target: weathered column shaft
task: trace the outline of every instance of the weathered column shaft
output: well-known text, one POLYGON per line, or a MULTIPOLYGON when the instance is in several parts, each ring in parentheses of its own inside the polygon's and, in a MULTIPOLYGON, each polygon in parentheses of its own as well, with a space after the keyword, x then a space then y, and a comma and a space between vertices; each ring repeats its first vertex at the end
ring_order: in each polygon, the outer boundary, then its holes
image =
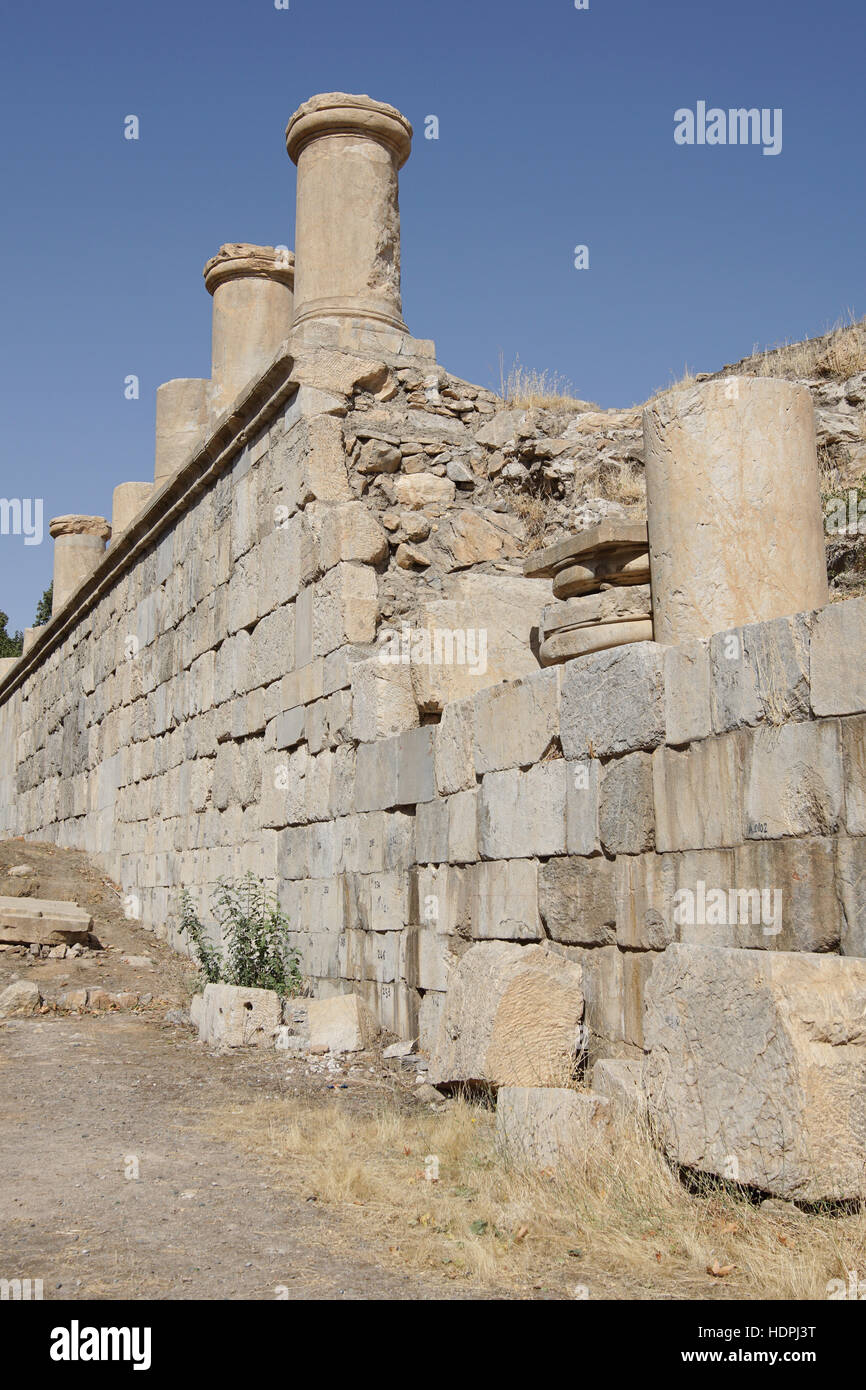
POLYGON ((289 335, 293 318, 294 255, 286 250, 243 244, 230 244, 222 247, 217 255, 207 262, 204 273, 206 287, 213 296, 211 414, 217 414, 230 405, 244 388, 262 374, 289 335))
POLYGON ((111 529, 112 544, 116 543, 121 534, 126 530, 133 519, 149 500, 154 491, 154 484, 145 482, 127 482, 119 485, 114 489, 113 495, 111 529))
POLYGON ((161 385, 156 392, 156 432, 154 477, 156 486, 160 486, 176 472, 203 440, 206 433, 209 383, 208 379, 174 379, 161 385))
POLYGON ((55 540, 54 559, 52 616, 57 613, 97 567, 104 554, 106 544, 112 533, 106 518, 77 515, 69 515, 52 519, 49 524, 50 533, 55 540))
POLYGON ((401 306, 398 172, 411 152, 412 126, 394 107, 360 96, 334 93, 312 97, 293 114, 286 131, 287 151, 298 167, 295 245, 297 268, 294 320, 296 327, 311 319, 366 320, 370 325, 406 331, 401 306))
POLYGON ((829 599, 812 399, 808 389, 783 380, 731 376, 668 394, 643 411, 652 594, 655 641, 670 644, 739 626, 825 606, 829 599))

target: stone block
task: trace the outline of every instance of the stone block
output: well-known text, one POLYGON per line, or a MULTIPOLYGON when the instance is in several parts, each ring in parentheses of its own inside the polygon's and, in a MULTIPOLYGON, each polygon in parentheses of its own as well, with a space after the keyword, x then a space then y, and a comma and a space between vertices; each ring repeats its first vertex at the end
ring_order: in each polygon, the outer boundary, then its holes
POLYGON ((643 1114, 646 1109, 646 1100, 642 1083, 643 1064, 640 1060, 625 1058, 604 1058, 596 1061, 592 1071, 592 1090, 607 1099, 611 1107, 626 1113, 643 1114))
POLYGON ((662 950, 677 936, 673 918, 677 860, 686 857, 649 853, 635 856, 620 855, 615 862, 616 943, 624 950, 662 950))
POLYGON ((59 901, 34 898, 0 897, 0 944, 52 946, 83 944, 91 944, 92 916, 73 902, 59 901))
POLYGON ((38 1014, 42 1003, 42 999, 39 988, 35 983, 27 981, 13 981, 0 994, 0 1019, 14 1017, 34 1016, 38 1014))
POLYGON ((451 971, 442 1024, 429 1068, 433 1084, 485 1083, 491 1085, 558 1085, 570 1081, 580 1046, 583 1003, 580 966, 564 957, 550 944, 520 946, 510 942, 490 941, 473 945, 451 971))
POLYGON ((419 864, 440 864, 448 862, 449 810, 447 799, 443 799, 418 804, 416 816, 416 856, 419 864))
POLYGON ((786 1199, 812 1202, 861 1199, 866 1195, 864 1077, 866 1073, 866 961, 830 955, 752 951, 674 944, 659 959, 647 989, 646 1042, 649 1053, 644 1076, 653 1123, 671 1161, 730 1179, 786 1199))
POLYGON ((636 855, 653 849, 655 839, 654 822, 652 756, 646 753, 638 752, 606 764, 601 778, 599 816, 599 832, 602 845, 609 853, 636 855))
POLYGON ((849 835, 866 835, 866 715, 841 720, 842 755, 845 796, 845 823, 849 835))
POLYGON ((822 835, 836 832, 841 824, 844 801, 839 727, 836 721, 787 724, 780 728, 760 728, 751 737, 744 797, 746 834, 751 840, 810 834, 822 835))
POLYGON ((224 984, 206 984, 202 1001, 198 1011, 200 1040, 211 1046, 239 1047, 244 1046, 272 1047, 281 1021, 281 1006, 279 997, 275 991, 241 987, 224 984))
POLYGON ((382 662, 380 654, 352 666, 351 675, 352 697, 352 737, 361 742, 371 742, 398 734, 419 725, 419 715, 413 691, 410 664, 382 662))
POLYGON ((363 743, 358 746, 357 752, 355 782, 355 810, 360 812, 386 809, 398 805, 397 783, 398 767, 396 738, 372 743, 363 743))
POLYGON ((537 765, 525 772, 516 769, 485 774, 479 793, 478 818, 479 851, 484 859, 502 859, 563 854, 566 848, 566 794, 568 773, 566 763, 561 759, 537 765))
POLYGON ((370 566, 345 562, 337 565, 313 586, 314 593, 312 617, 312 657, 323 657, 346 643, 367 643, 375 640, 378 608, 378 593, 376 573, 370 566))
POLYGON ((436 795, 434 760, 435 727, 427 726, 405 731, 394 738, 397 782, 397 804, 407 806, 431 801, 436 795))
POLYGON ((603 1142, 609 1134, 610 1118, 609 1102, 605 1097, 561 1087, 501 1086, 497 1094, 496 1117, 497 1138, 506 1155, 513 1161, 546 1166, 569 1165, 582 1166, 590 1149, 603 1142))
POLYGON ((839 838, 836 842, 836 874, 837 888, 842 910, 842 921, 840 947, 845 956, 866 957, 866 838, 839 838))
POLYGON ((559 672, 555 668, 521 680, 491 687, 479 693, 474 702, 474 759, 476 772, 482 774, 490 771, 529 766, 538 762, 559 732, 559 672))
POLYGON ((710 690, 711 683, 708 645, 706 641, 694 640, 664 650, 664 688, 666 743, 674 745, 683 745, 707 737, 712 729, 710 690))
POLYGON ((822 608, 814 616, 811 636, 810 677, 812 708, 816 716, 853 714, 866 711, 866 597, 858 597, 822 608))
POLYGON ((653 774, 656 847, 659 851, 730 846, 741 842, 745 836, 744 787, 747 746, 745 732, 735 732, 693 744, 686 749, 660 748, 653 755, 653 774))
POLYGON ((609 944, 615 940, 617 924, 614 891, 614 864, 602 856, 590 857, 569 857, 551 859, 538 866, 538 902, 540 915, 547 935, 553 940, 570 945, 595 946, 609 944))
POLYGON ((366 1050, 375 1039, 378 1029, 375 1017, 360 998, 354 994, 343 994, 327 999, 311 999, 308 1003, 309 1037, 311 1048, 327 1047, 331 1053, 342 1054, 366 1050))
POLYGON ((474 737, 474 702, 470 700, 461 700, 445 706, 440 723, 435 727, 434 746, 434 761, 437 791, 444 795, 476 787, 476 779, 473 755, 474 737))
POLYGON ((472 935, 479 940, 498 939, 520 941, 538 940, 543 936, 539 915, 538 892, 538 866, 534 860, 516 859, 507 861, 480 862, 468 871, 473 893, 472 922, 472 935))
POLYGON ((475 788, 458 792, 447 798, 448 816, 448 860, 452 863, 472 863, 478 859, 477 808, 478 797, 475 788))
POLYGON ((570 760, 603 757, 656 747, 665 737, 665 708, 662 648, 653 643, 641 642, 608 650, 567 663, 562 671, 561 735, 563 751, 570 760))
POLYGON ((801 614, 746 626, 717 634, 710 639, 712 727, 719 733, 765 721, 777 726, 787 720, 807 719, 809 715, 809 625, 807 615, 801 614))
POLYGON ((597 759, 588 759, 581 761, 566 761, 566 849, 569 854, 584 855, 594 855, 600 850, 599 807, 601 764, 597 759))

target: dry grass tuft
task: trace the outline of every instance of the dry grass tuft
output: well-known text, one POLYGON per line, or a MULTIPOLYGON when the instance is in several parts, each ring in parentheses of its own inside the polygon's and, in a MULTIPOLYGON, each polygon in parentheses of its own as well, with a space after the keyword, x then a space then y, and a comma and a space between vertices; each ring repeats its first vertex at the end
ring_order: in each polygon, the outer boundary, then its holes
POLYGON ((404 1111, 386 1102, 378 1114, 357 1116, 335 1102, 323 1105, 288 1100, 261 1102, 223 1114, 219 1134, 267 1162, 285 1181, 361 1224, 383 1255, 412 1270, 435 1270, 449 1278, 512 1294, 541 1287, 573 1297, 577 1283, 587 1284, 591 1296, 719 1297, 825 1299, 828 1281, 866 1266, 866 1215, 764 1211, 734 1186, 707 1179, 690 1192, 654 1146, 643 1121, 620 1114, 609 1137, 554 1173, 512 1162, 498 1150, 492 1112, 458 1097, 439 1110, 404 1111), (424 1178, 430 1155, 438 1159, 438 1182, 424 1178), (711 1267, 730 1271, 719 1278, 707 1272, 711 1267))
POLYGON ((557 373, 548 372, 547 368, 540 371, 523 367, 518 357, 506 375, 502 356, 500 354, 500 393, 509 408, 516 409, 542 408, 575 411, 583 411, 598 408, 576 397, 572 384, 557 373))

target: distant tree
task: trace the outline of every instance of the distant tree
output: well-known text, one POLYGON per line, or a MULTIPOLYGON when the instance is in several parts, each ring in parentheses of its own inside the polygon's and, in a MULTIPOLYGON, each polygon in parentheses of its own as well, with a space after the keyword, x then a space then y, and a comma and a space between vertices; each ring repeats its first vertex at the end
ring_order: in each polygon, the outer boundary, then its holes
POLYGON ((49 621, 52 615, 53 593, 53 581, 43 594, 37 607, 34 622, 34 626, 39 626, 43 625, 49 621))
POLYGON ((23 633, 18 631, 13 634, 9 634, 6 629, 8 620, 8 615, 0 610, 0 658, 15 657, 22 655, 23 643, 23 633))

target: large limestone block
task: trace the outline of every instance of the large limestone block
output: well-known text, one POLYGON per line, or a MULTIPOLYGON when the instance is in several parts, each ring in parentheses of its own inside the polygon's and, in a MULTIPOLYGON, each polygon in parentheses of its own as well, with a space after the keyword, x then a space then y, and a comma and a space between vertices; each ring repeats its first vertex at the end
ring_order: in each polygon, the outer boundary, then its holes
POLYGON ((646 991, 645 1043, 649 1053, 644 1078, 654 1123, 667 1154, 674 1162, 732 1179, 788 1199, 814 1201, 864 1198, 866 1191, 866 961, 828 955, 776 953, 673 944, 657 963, 646 991))
POLYGON ((644 410, 644 445, 655 639, 667 645, 738 626, 822 607, 829 601, 812 398, 809 388, 778 379, 731 377, 664 394, 644 410))
POLYGON ((210 1045, 272 1047, 281 1022, 281 1005, 279 997, 275 991, 222 984, 206 984, 202 1001, 196 1010, 200 1040, 210 1045))
POLYGON ((866 596, 827 606, 815 616, 812 629, 810 671, 812 709, 817 716, 855 713, 866 710, 866 596))
POLYGON ((581 1165, 590 1148, 603 1141, 608 1130, 610 1115, 609 1101, 602 1096, 561 1087, 501 1086, 497 1094, 496 1127, 498 1140, 512 1161, 551 1166, 562 1162, 581 1165))
POLYGON ((584 1003, 580 967, 547 943, 525 947, 500 941, 479 943, 468 950, 450 974, 442 1023, 429 1072, 434 1084, 479 1082, 494 1085, 556 1086, 569 1082, 581 1044, 581 1027, 584 1003))
POLYGON ((617 919, 614 892, 614 863, 602 856, 565 856, 550 859, 538 868, 538 896, 540 915, 547 933, 552 939, 565 944, 587 946, 607 945, 615 940, 617 919))
POLYGON ((0 897, 0 943, 23 945, 35 944, 53 946, 62 945, 89 944, 93 923, 92 916, 72 902, 10 897, 0 897))
POLYGON ((478 939, 537 940, 543 936, 539 917, 538 896, 538 866, 535 861, 526 859, 478 863, 470 872, 473 892, 472 905, 472 935, 478 939))
POLYGON ((535 765, 525 772, 515 769, 487 773, 482 780, 478 804, 478 839, 480 855, 488 860, 564 854, 566 850, 566 804, 569 781, 567 764, 561 759, 535 765))
POLYGON ((493 687, 480 693, 475 702, 474 733, 474 760, 477 773, 530 765, 539 761, 559 731, 559 672, 555 670, 493 687))
POLYGON ((333 1053, 342 1053, 364 1051, 374 1041, 378 1028, 375 1017, 360 997, 354 994, 345 994, 326 999, 311 999, 308 1004, 309 1035, 311 1047, 326 1047, 333 1053))
POLYGON ((529 580, 513 575, 466 574, 448 575, 443 584, 444 598, 423 603, 413 625, 432 654, 430 661, 413 661, 412 668, 416 701, 421 709, 434 711, 500 683, 538 672, 537 641, 543 607, 550 601, 550 583, 544 580, 529 580))
POLYGON ((377 655, 353 665, 351 671, 352 705, 352 737, 360 742, 370 742, 394 735, 419 725, 419 715, 414 696, 410 666, 406 663, 382 661, 382 652, 377 655))
POLYGON ((716 634, 709 642, 711 673, 711 708, 713 728, 719 732, 764 722, 778 726, 787 720, 802 720, 809 718, 809 627, 807 615, 799 614, 716 634))
POLYGON ((656 747, 665 736, 665 710, 662 648, 649 641, 598 653, 567 664, 562 674, 561 735, 563 749, 567 758, 601 757, 656 747))

